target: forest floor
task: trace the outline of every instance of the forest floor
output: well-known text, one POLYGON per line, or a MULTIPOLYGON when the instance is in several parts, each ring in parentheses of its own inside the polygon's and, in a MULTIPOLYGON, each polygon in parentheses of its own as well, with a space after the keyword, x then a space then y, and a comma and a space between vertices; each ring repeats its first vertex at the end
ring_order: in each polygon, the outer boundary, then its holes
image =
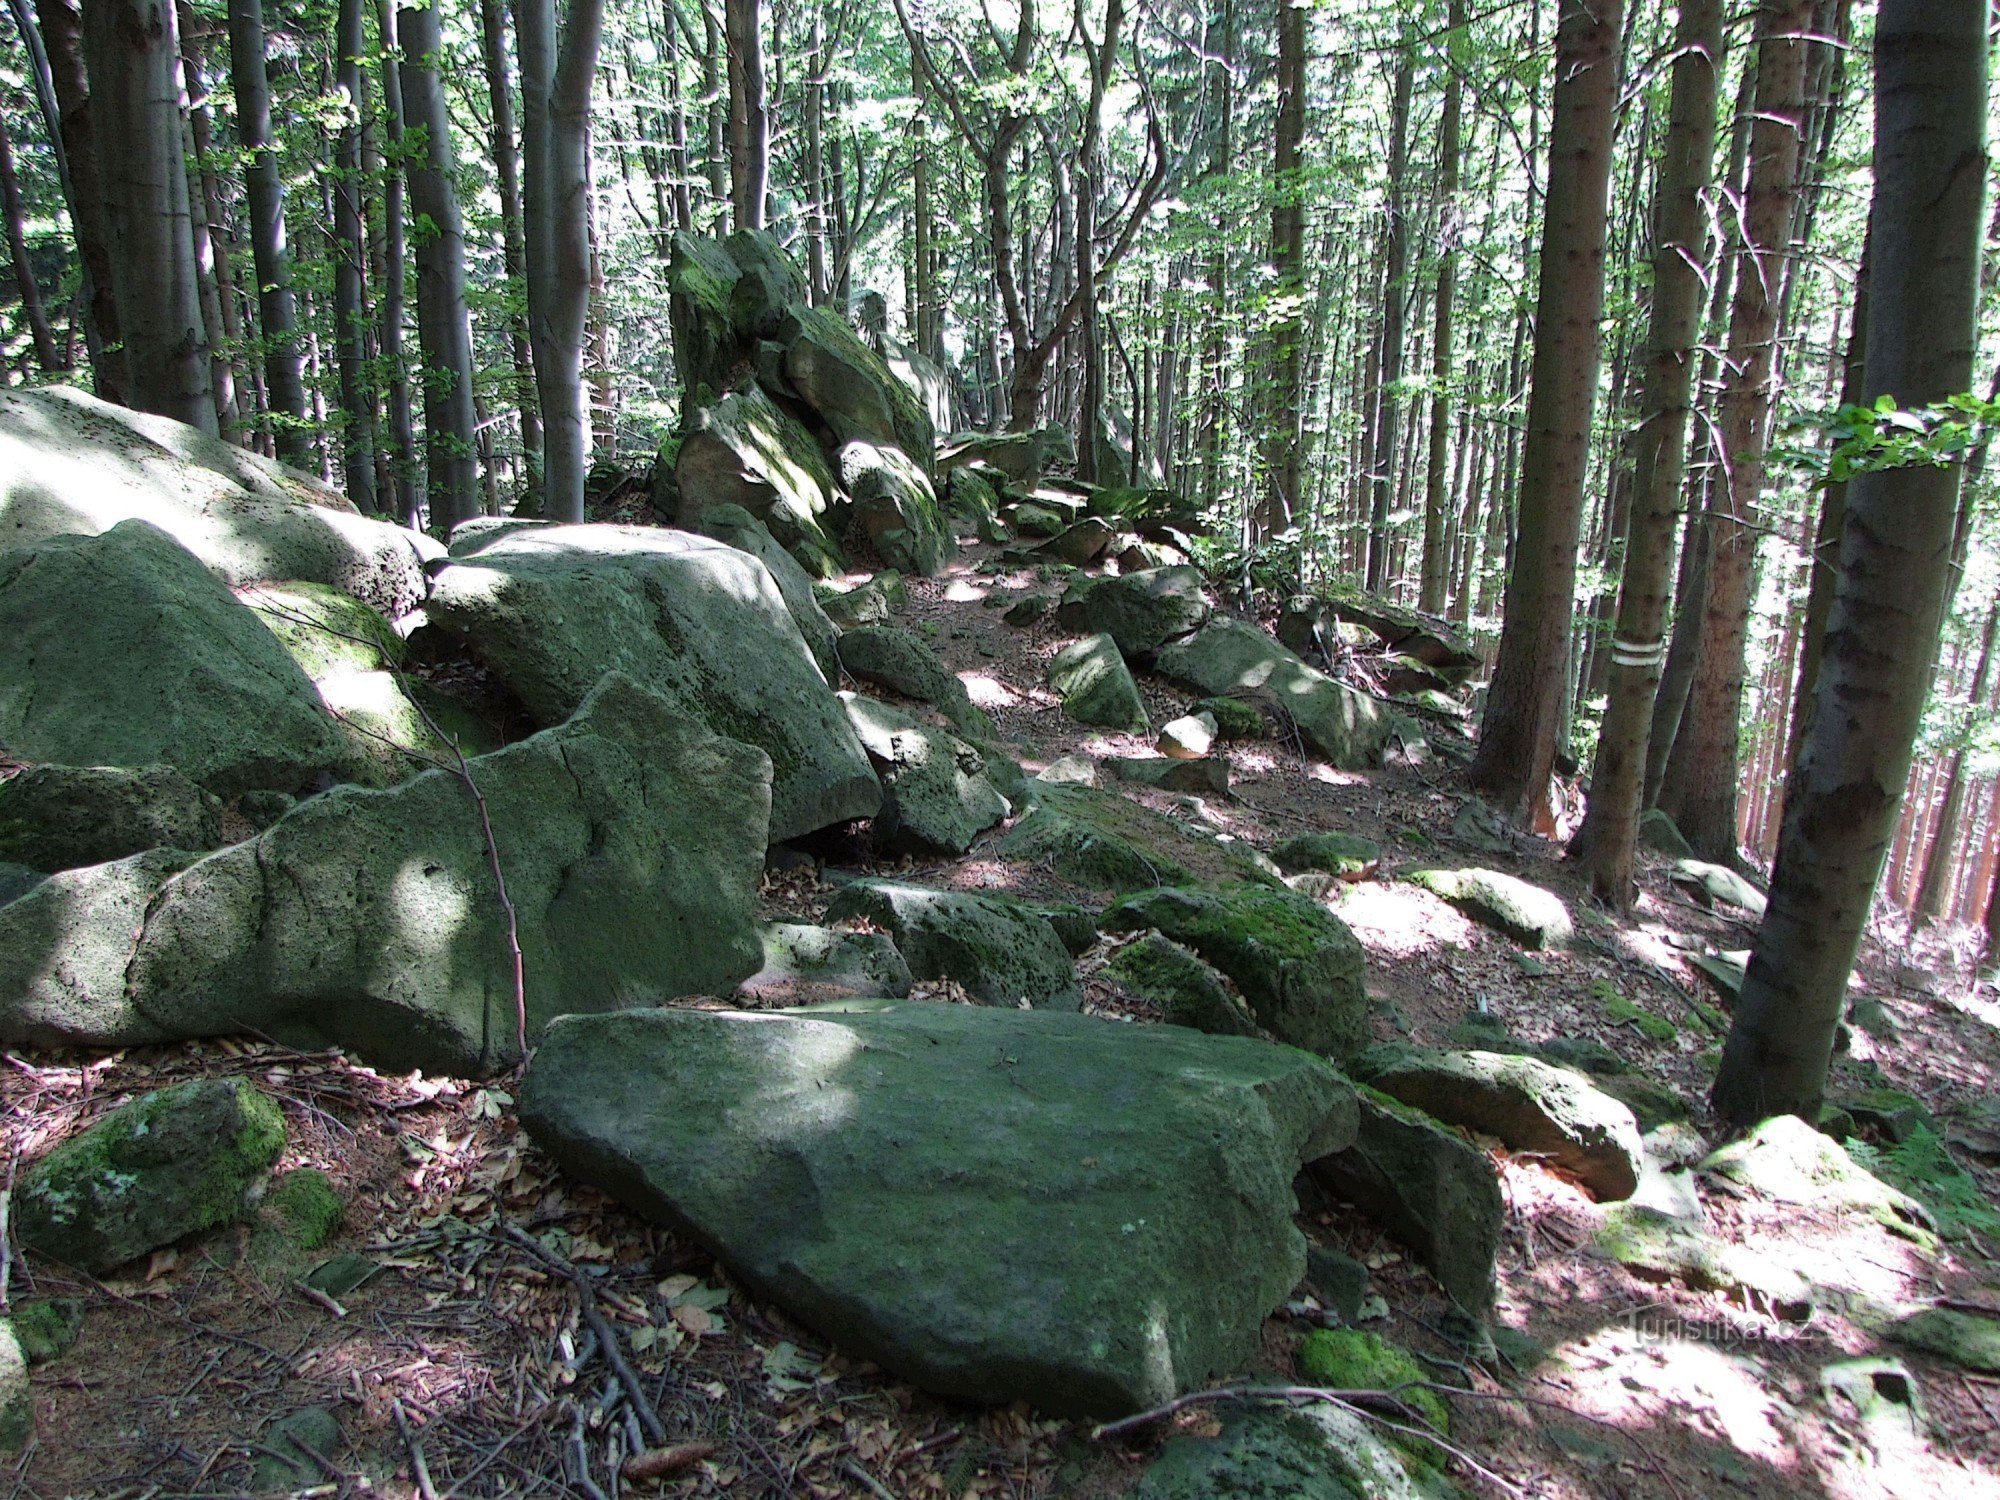
MULTIPOLYGON (((977 1410, 933 1399, 833 1350, 744 1294, 706 1254, 558 1175, 516 1126, 504 1085, 378 1075, 338 1056, 219 1041, 89 1059, 5 1055, 0 1100, 15 1159, 32 1156, 136 1092, 195 1075, 245 1074, 282 1101, 292 1133, 284 1164, 323 1167, 347 1196, 344 1232, 314 1258, 361 1256, 370 1278, 336 1296, 299 1290, 300 1269, 262 1263, 244 1231, 168 1251, 106 1284, 14 1262, 0 1272, 0 1295, 76 1297, 86 1309, 76 1348, 34 1372, 39 1436, 18 1461, 0 1467, 0 1496, 230 1496, 275 1458, 269 1423, 312 1405, 333 1413, 343 1441, 313 1460, 308 1494, 649 1496, 1112 1497, 1127 1489, 1163 1436, 1213 1423, 1201 1407, 1113 1442, 1021 1409, 977 1410), (609 1369, 580 1313, 572 1268, 591 1282, 665 1430, 638 1430, 609 1369), (622 1459, 669 1447, 678 1473, 620 1480, 622 1459), (562 1263, 527 1250, 506 1226, 530 1230, 562 1263)), ((1899 1444, 1828 1405, 1818 1372, 1879 1345, 1830 1305, 1795 1323, 1720 1295, 1641 1281, 1591 1248, 1603 1209, 1570 1180, 1494 1147, 1507 1201, 1497 1318, 1548 1355, 1472 1363, 1444 1331, 1446 1303, 1430 1278, 1361 1215, 1302 1186, 1301 1229, 1367 1264, 1382 1305, 1370 1326, 1428 1359, 1441 1382, 1477 1393, 1452 1399, 1453 1479, 1470 1495, 1565 1496, 2000 1496, 2000 1383, 1906 1351, 1929 1425, 1899 1444)), ((1747 947, 1750 927, 1689 902, 1650 859, 1629 920, 1597 910, 1553 846, 1524 838, 1505 852, 1465 847, 1452 830, 1467 799, 1453 754, 1365 775, 1337 772, 1270 741, 1230 747, 1234 793, 1204 804, 1211 823, 1263 846, 1306 830, 1345 829, 1379 841, 1383 869, 1329 898, 1365 945, 1377 1036, 1444 1045, 1470 1011, 1496 1017, 1521 1041, 1590 1036, 1680 1096, 1715 1145, 1704 1097, 1719 1039, 1690 952, 1747 947), (1395 875, 1399 867, 1452 859, 1508 870, 1563 893, 1581 920, 1576 948, 1531 956, 1395 875), (1650 1036, 1606 1013, 1613 993, 1672 1023, 1650 1036)), ((1989 1200, 2000 1182, 1994 1123, 2000 1004, 1941 948, 1919 952, 1878 933, 1866 952, 1861 982, 1887 1006, 1901 1039, 1887 1046, 1857 1029, 1836 1081, 1875 1081, 1917 1094, 1946 1125, 1989 1200)), ((1033 588, 1032 574, 980 573, 981 547, 936 580, 915 580, 897 623, 924 633, 1034 770, 1066 753, 1148 754, 1148 740, 1085 730, 1065 719, 1042 674, 1062 639, 1051 623, 1011 629, 992 596, 1033 588)), ((1715 1234, 1802 1269, 1836 1266, 1887 1297, 2000 1307, 2000 1271, 1975 1233, 1930 1259, 1878 1226, 1710 1194, 1715 1234)), ((975 851, 966 859, 901 865, 926 882, 1074 898, 1051 874, 975 851)), ((819 868, 800 866, 768 879, 766 916, 818 919, 832 893, 819 868)), ((1110 941, 1081 960, 1089 1009, 1134 1016, 1134 1002, 1100 973, 1110 941)), ((1281 1314, 1267 1323, 1264 1375, 1290 1379, 1291 1352, 1309 1325, 1281 1314)), ((1158 724, 1182 712, 1190 698, 1150 678, 1141 681, 1158 724)), ((820 851, 834 867, 868 868, 859 843, 820 851)), ((1134 791, 1160 810, 1189 817, 1187 798, 1134 791)))

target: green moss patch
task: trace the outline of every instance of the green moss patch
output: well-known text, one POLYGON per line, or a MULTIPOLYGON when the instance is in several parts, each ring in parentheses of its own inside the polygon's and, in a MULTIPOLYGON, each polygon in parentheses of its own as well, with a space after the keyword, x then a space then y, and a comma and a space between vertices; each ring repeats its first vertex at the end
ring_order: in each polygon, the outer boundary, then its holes
POLYGON ((1409 1352, 1371 1332, 1351 1329, 1319 1329, 1308 1335, 1297 1352, 1300 1374, 1311 1384, 1331 1389, 1380 1391, 1403 1403, 1441 1434, 1450 1432, 1450 1410, 1441 1396, 1425 1387, 1429 1374, 1409 1352))

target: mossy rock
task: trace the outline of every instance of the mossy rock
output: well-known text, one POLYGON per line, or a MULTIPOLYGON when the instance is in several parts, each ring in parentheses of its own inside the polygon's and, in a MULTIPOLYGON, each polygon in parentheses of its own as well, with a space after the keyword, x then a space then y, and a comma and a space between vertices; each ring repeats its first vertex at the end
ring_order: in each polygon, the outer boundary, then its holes
POLYGON ((1782 1115, 1765 1120, 1742 1138, 1721 1147, 1702 1162, 1701 1171, 1727 1179, 1767 1200, 1778 1203, 1860 1211, 1896 1232, 1926 1244, 1931 1242, 1932 1216, 1920 1203, 1864 1168, 1845 1148, 1796 1116, 1782 1115))
POLYGON ((1303 1408, 1278 1403, 1238 1407, 1222 1412, 1220 1430, 1213 1436, 1180 1435, 1169 1441, 1129 1495, 1129 1500, 1415 1500, 1440 1493, 1433 1482, 1421 1484, 1407 1471, 1404 1460, 1362 1416, 1325 1403, 1303 1408))
POLYGON ((1323 1055, 1345 1056, 1365 1043, 1367 1006, 1361 947, 1347 926, 1317 903, 1283 888, 1237 885, 1215 890, 1179 887, 1142 891, 1119 901, 1099 919, 1104 931, 1125 931, 1152 928, 1185 945, 1234 980, 1261 1025, 1280 1040, 1323 1055))
POLYGON ((0 1317, 0 1452, 16 1452, 27 1445, 34 1433, 34 1411, 33 1396, 28 1374, 28 1360, 9 1320, 0 1317))
POLYGON ((1604 983, 1597 993, 1603 1005, 1606 1018, 1614 1024, 1630 1024, 1647 1038, 1656 1042, 1671 1043, 1679 1036, 1678 1028, 1670 1021, 1640 1007, 1621 992, 1604 983))
POLYGON ((1309 870, 1322 871, 1343 878, 1358 878, 1380 865, 1381 849, 1373 840, 1341 832, 1322 832, 1295 837, 1277 846, 1271 853, 1279 866, 1287 875, 1309 870))
POLYGON ((284 1147, 285 1127, 277 1105, 243 1079, 201 1079, 148 1094, 116 1110, 87 1131, 57 1147, 28 1171, 16 1202, 21 1243, 40 1254, 98 1275, 186 1236, 242 1217, 251 1191, 284 1147))
POLYGON ((386 619, 375 609, 325 585, 301 581, 256 584, 238 594, 257 614, 308 676, 316 680, 336 670, 371 671, 407 662, 407 646, 386 619))
POLYGON ((1963 1368, 1989 1374, 2000 1374, 2000 1320, 1950 1308, 1931 1307, 1907 1316, 1894 1323, 1889 1335, 1895 1341, 1937 1356, 1963 1368))
POLYGON ((345 1207, 343 1200, 327 1174, 317 1168, 300 1168, 283 1174, 272 1186, 264 1199, 264 1208, 281 1226, 286 1237, 300 1250, 316 1250, 328 1243, 338 1231, 345 1207))
POLYGON ((1185 1026, 1214 1035, 1260 1036, 1260 1028, 1241 998, 1231 993, 1219 974, 1187 949, 1154 932, 1122 948, 1105 969, 1105 974, 1139 995, 1160 1005, 1166 1024, 1185 1026))
POLYGON ((106 863, 151 849, 207 850, 221 844, 221 802, 170 766, 136 767, 33 765, 0 784, 0 858, 42 874, 106 863))
POLYGON ((1369 1331, 1350 1329, 1317 1329, 1308 1335, 1297 1352, 1298 1370, 1308 1383, 1328 1389, 1381 1391, 1408 1406, 1443 1436, 1450 1431, 1450 1408, 1439 1394, 1422 1386, 1431 1379, 1422 1365, 1407 1351, 1369 1331))
POLYGON ((1689 1119, 1689 1109, 1685 1102, 1669 1088, 1644 1074, 1622 1071, 1612 1075, 1596 1075, 1596 1088, 1630 1108, 1642 1132, 1649 1132, 1662 1125, 1683 1122, 1689 1119))
POLYGON ((44 1364, 59 1357, 73 1347, 81 1333, 84 1317, 84 1303, 75 1298, 50 1298, 19 1304, 11 1314, 13 1330, 28 1363, 32 1365, 44 1364))
POLYGON ((1254 705, 1234 697, 1218 696, 1201 699, 1189 711, 1197 714, 1206 712, 1214 718, 1220 735, 1224 740, 1261 740, 1270 736, 1269 723, 1262 711, 1254 705))
POLYGON ((1128 891, 1163 885, 1231 881, 1279 883, 1275 866, 1247 844, 1218 837, 1166 817, 1122 795, 1088 786, 1036 783, 1034 806, 996 847, 1001 856, 1047 864, 1059 877, 1097 890, 1128 891))
POLYGON ((1051 661, 1046 672, 1050 686, 1061 698, 1064 712, 1076 723, 1144 734, 1151 728, 1146 706, 1119 650, 1109 634, 1096 634, 1068 646, 1051 661))
POLYGON ((1565 903, 1555 894, 1516 877, 1485 869, 1433 870, 1412 871, 1406 878, 1439 896, 1476 921, 1493 928, 1530 949, 1566 948, 1573 937, 1573 924, 1565 903))
POLYGON ((1927 1130, 1934 1136, 1941 1135, 1936 1119, 1924 1103, 1909 1093, 1891 1088, 1875 1088, 1850 1096, 1844 1096, 1838 1102, 1859 1126, 1876 1130, 1892 1143, 1901 1144, 1908 1141, 1920 1130, 1927 1130))

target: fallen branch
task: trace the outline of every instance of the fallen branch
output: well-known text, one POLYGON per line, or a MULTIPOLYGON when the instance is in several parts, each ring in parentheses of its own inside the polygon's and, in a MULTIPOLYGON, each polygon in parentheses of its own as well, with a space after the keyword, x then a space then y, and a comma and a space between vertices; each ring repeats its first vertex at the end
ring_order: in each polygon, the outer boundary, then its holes
POLYGON ((655 1448, 636 1453, 625 1461, 621 1469, 622 1478, 629 1482, 671 1477, 720 1452, 720 1445, 711 1441, 691 1441, 664 1448, 655 1448))
POLYGON ((652 1405, 638 1376, 624 1356, 615 1331, 598 1306, 595 1289, 582 1271, 566 1259, 549 1250, 516 1225, 506 1224, 505 1231, 508 1240, 527 1251, 551 1269, 560 1272, 570 1280, 578 1292, 580 1311, 626 1395, 650 1442, 659 1446, 667 1441, 664 1426, 652 1405))
POLYGON ((409 1453, 412 1476, 422 1500, 439 1500, 428 1467, 422 1444, 409 1423, 401 1401, 392 1400, 392 1411, 395 1423, 409 1453))

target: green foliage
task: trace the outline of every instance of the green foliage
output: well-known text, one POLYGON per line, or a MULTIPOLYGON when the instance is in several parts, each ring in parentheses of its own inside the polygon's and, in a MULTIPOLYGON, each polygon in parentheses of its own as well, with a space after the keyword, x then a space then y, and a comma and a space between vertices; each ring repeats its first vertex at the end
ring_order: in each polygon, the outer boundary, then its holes
POLYGON ((2000 1214, 1980 1190, 1977 1180, 1956 1161, 1945 1142, 1933 1131, 1920 1125, 1903 1142, 1879 1148, 1856 1138, 1846 1143, 1850 1156, 1865 1169, 1926 1205, 1945 1238, 1961 1239, 1970 1234, 2000 1235, 2000 1214))

